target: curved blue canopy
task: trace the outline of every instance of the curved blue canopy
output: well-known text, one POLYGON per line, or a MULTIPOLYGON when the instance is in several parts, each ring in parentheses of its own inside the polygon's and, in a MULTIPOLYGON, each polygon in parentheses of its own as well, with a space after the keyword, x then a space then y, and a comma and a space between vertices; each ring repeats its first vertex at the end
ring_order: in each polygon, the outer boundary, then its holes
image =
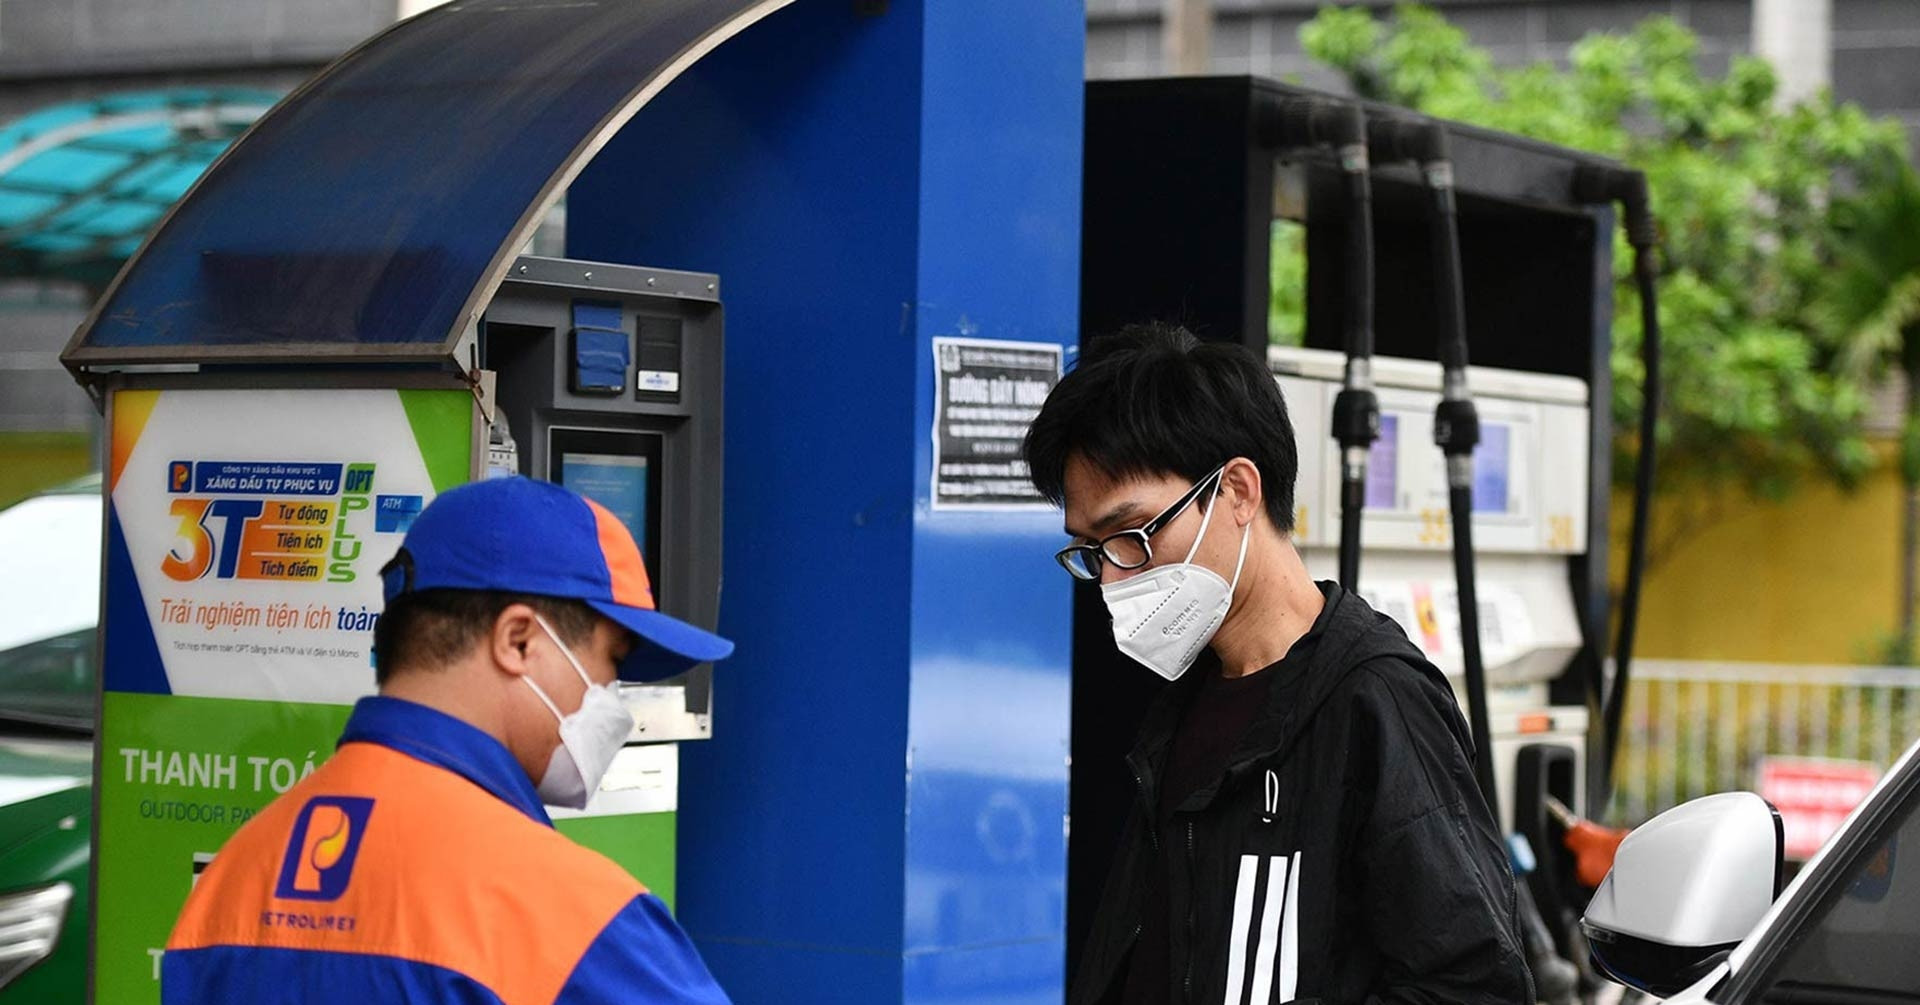
POLYGON ((185 88, 121 94, 45 107, 0 127, 0 271, 10 275, 59 276, 103 282, 134 252, 143 237, 228 145, 281 97, 273 92, 244 89, 185 88))
POLYGON ((596 151, 659 90, 719 43, 792 0, 456 0, 393 27, 340 58, 270 111, 202 177, 108 290, 63 356, 69 366, 208 361, 443 361, 479 314, 543 214, 596 151))

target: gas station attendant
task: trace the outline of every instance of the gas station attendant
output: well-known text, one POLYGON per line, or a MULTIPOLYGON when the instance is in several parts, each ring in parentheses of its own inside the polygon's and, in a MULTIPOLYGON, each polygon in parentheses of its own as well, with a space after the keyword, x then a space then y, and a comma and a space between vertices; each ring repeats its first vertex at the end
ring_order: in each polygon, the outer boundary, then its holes
POLYGON ((373 643, 379 694, 356 704, 333 758, 243 826, 201 876, 172 934, 162 966, 162 996, 167 1005, 220 1002, 451 1002, 577 1005, 592 1003, 725 1003, 727 999, 664 904, 616 864, 556 833, 542 804, 582 808, 633 728, 614 680, 653 681, 731 654, 731 642, 655 611, 647 571, 631 534, 605 509, 557 485, 512 476, 446 491, 420 514, 383 576, 386 604, 373 643))

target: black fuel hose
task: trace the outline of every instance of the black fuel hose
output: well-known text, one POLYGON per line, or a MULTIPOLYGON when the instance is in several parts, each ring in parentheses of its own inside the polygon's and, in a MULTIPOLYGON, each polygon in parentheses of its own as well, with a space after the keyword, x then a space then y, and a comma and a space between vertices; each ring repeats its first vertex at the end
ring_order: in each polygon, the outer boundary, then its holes
POLYGON ((1342 448, 1342 530, 1339 557, 1339 577, 1343 589, 1358 591, 1362 528, 1371 448, 1378 437, 1379 408, 1373 385, 1372 362, 1374 335, 1374 269, 1370 169, 1364 137, 1364 114, 1356 107, 1352 109, 1358 140, 1340 145, 1339 152, 1348 195, 1348 237, 1345 256, 1346 292, 1346 360, 1343 385, 1335 399, 1333 411, 1333 435, 1342 448))
POLYGON ((1492 754, 1486 680, 1477 591, 1477 569, 1472 540, 1473 502, 1473 453, 1480 439, 1479 422, 1467 381, 1468 345, 1454 180, 1446 129, 1438 123, 1387 118, 1369 120, 1368 139, 1377 161, 1413 161, 1419 168, 1429 204, 1429 229, 1433 267, 1437 355, 1442 367, 1442 395, 1434 416, 1434 440, 1445 455, 1452 534, 1452 552, 1475 775, 1488 804, 1497 814, 1500 806, 1492 754))
POLYGON ((1575 175, 1575 196, 1585 202, 1619 202, 1628 240, 1634 254, 1633 271, 1641 310, 1643 379, 1627 571, 1620 606, 1620 622, 1614 650, 1614 673, 1602 705, 1604 720, 1599 791, 1590 799, 1590 816, 1606 806, 1611 797, 1621 727, 1628 690, 1645 569, 1653 481, 1657 456, 1657 437, 1661 390, 1660 377, 1661 342, 1657 293, 1657 226, 1650 209, 1646 178, 1642 172, 1616 168, 1582 167, 1575 175))
POLYGON ((1357 591, 1369 454, 1378 436, 1380 417, 1371 368, 1374 343, 1374 263, 1371 186, 1366 114, 1357 104, 1316 98, 1282 100, 1262 108, 1258 128, 1266 145, 1283 148, 1332 147, 1338 157, 1348 201, 1343 260, 1344 269, 1343 340, 1346 359, 1342 389, 1334 400, 1331 435, 1342 447, 1341 526, 1338 579, 1344 590, 1357 591))
MULTIPOLYGON (((1369 143, 1376 161, 1412 161, 1418 166, 1428 198, 1436 332, 1436 352, 1442 367, 1442 393, 1434 417, 1434 440, 1445 456, 1452 532, 1452 554, 1476 782, 1496 820, 1500 815, 1500 798, 1495 777, 1477 591, 1477 564, 1473 544, 1473 455, 1480 439, 1479 422, 1466 375, 1469 359, 1458 214, 1448 136, 1444 127, 1432 121, 1386 118, 1369 120, 1369 143)), ((1560 956, 1525 876, 1516 886, 1516 906, 1530 966, 1538 979, 1541 1001, 1561 1005, 1575 1001, 1578 968, 1560 956)))

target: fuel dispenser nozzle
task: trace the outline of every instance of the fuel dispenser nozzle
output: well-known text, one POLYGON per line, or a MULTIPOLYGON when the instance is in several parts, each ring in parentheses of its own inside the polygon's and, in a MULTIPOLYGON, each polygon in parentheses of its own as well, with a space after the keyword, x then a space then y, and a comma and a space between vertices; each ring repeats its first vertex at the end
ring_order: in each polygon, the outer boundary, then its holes
POLYGON ((1575 856, 1575 879, 1583 888, 1596 889, 1612 868, 1618 848, 1631 831, 1624 829, 1609 828, 1585 819, 1574 813, 1556 798, 1548 796, 1544 801, 1549 813, 1564 831, 1563 844, 1575 856))
POLYGON ((1362 514, 1365 508, 1368 461, 1373 443, 1379 438, 1380 415, 1371 366, 1374 343, 1374 263, 1371 185, 1366 113, 1355 103, 1318 98, 1297 98, 1262 106, 1256 125, 1263 145, 1279 149, 1330 147, 1337 156, 1348 200, 1344 254, 1345 294, 1343 314, 1346 361, 1342 388, 1334 398, 1331 434, 1341 447, 1341 542, 1339 552, 1339 581, 1344 590, 1358 590, 1362 514))

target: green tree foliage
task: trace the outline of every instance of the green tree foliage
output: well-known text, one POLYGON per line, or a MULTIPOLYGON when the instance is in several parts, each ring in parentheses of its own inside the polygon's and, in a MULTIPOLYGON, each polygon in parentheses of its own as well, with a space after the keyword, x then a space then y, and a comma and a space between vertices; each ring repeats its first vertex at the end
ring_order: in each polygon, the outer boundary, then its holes
POLYGON ((1920 634, 1915 605, 1920 599, 1920 392, 1920 290, 1920 175, 1905 161, 1891 160, 1866 180, 1859 193, 1836 201, 1829 215, 1836 237, 1832 263, 1811 313, 1834 349, 1838 371, 1847 378, 1867 382, 1883 380, 1894 369, 1903 375, 1908 391, 1900 440, 1899 469, 1906 495, 1902 520, 1900 626, 1887 652, 1888 662, 1912 664, 1920 634))
MULTIPOLYGON (((1860 429, 1868 401, 1862 375, 1833 366, 1833 347, 1813 319, 1837 236, 1827 208, 1835 189, 1871 165, 1905 156, 1900 126, 1823 95, 1788 108, 1775 107, 1775 74, 1761 59, 1738 55, 1720 78, 1700 74, 1695 36, 1667 16, 1647 19, 1628 34, 1593 34, 1571 48, 1566 64, 1500 68, 1459 29, 1422 6, 1401 6, 1384 21, 1358 7, 1326 8, 1300 32, 1307 53, 1345 75, 1362 96, 1616 158, 1647 173, 1661 232, 1660 264, 1665 386, 1659 487, 1667 493, 1729 482, 1762 497, 1779 497, 1809 471, 1850 484, 1873 464, 1860 429)), ((1630 457, 1641 384, 1637 303, 1629 278, 1630 252, 1619 238, 1615 254, 1614 416, 1624 457, 1630 457)), ((1690 533, 1680 520, 1661 533, 1690 533)))

